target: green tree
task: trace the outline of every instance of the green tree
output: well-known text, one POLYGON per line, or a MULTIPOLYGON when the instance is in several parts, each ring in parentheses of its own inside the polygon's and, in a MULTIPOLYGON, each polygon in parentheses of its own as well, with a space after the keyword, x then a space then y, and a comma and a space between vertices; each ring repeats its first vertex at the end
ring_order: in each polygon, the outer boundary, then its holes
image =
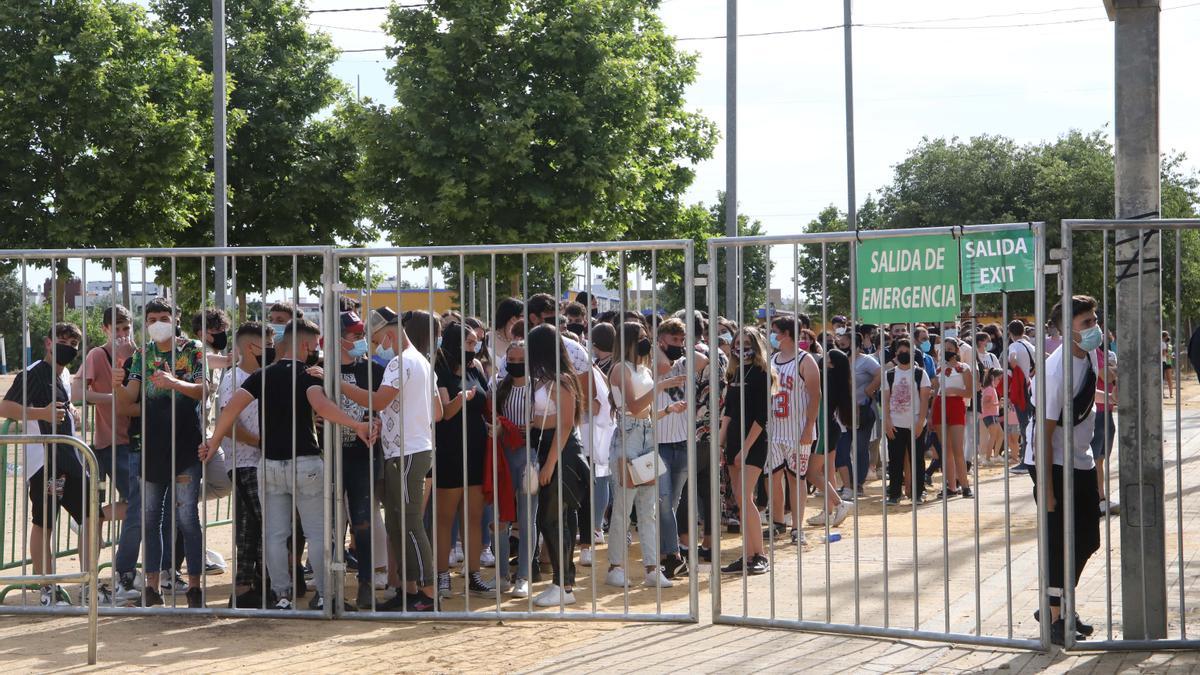
MULTIPOLYGON (((656 14, 657 0, 434 0, 422 6, 393 5, 385 26, 397 45, 389 75, 399 105, 388 109, 375 105, 365 121, 366 181, 379 206, 374 217, 397 245, 613 240, 656 237, 680 224, 680 198, 695 175, 690 164, 711 156, 716 136, 715 125, 697 113, 684 110, 684 96, 696 73, 696 55, 679 51, 656 14)), ((497 274, 516 292, 518 270, 508 264, 497 274)))
MULTIPOLYGON (((338 53, 328 35, 311 31, 305 24, 306 11, 302 0, 241 0, 227 4, 227 73, 231 82, 228 111, 231 122, 227 160, 229 192, 228 239, 230 246, 291 246, 335 243, 362 247, 375 239, 375 228, 362 219, 366 211, 355 181, 361 158, 354 123, 360 114, 347 86, 331 72, 338 53)), ((178 28, 179 45, 212 72, 212 6, 210 0, 154 0, 155 11, 166 22, 178 28)), ((239 294, 262 291, 261 257, 239 258, 237 268, 239 294)), ((209 245, 212 241, 212 205, 192 219, 183 239, 190 245, 209 245)), ((292 259, 268 259, 267 290, 292 287, 292 259)), ((297 260, 299 284, 319 284, 323 264, 318 257, 302 257, 297 260)), ((198 262, 180 266, 181 286, 198 293, 198 262)), ((360 283, 362 266, 346 266, 350 283, 360 283)))
MULTIPOLYGON (((200 113, 211 100, 211 79, 204 75, 197 61, 175 47, 175 35, 135 4, 113 0, 9 0, 0 4, 0 168, 0 202, 6 206, 0 220, 0 238, 10 248, 62 248, 171 246, 204 209, 211 176, 206 168, 206 140, 211 137, 210 117, 200 113)), ((55 272, 65 280, 70 274, 63 264, 55 272)))

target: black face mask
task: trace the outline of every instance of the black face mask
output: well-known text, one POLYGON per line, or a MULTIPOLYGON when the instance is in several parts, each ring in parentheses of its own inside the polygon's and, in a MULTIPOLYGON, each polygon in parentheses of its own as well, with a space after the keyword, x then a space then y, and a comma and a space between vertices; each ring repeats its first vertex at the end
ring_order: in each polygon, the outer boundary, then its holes
POLYGON ((69 345, 60 343, 56 343, 54 352, 57 365, 62 366, 66 365, 74 361, 78 354, 78 349, 69 345))
POLYGON ((911 352, 899 352, 896 357, 897 362, 902 365, 908 365, 911 361, 911 352))
POLYGON ((685 351, 684 347, 671 345, 664 348, 664 352, 668 359, 673 362, 678 360, 685 355, 685 351))
POLYGON ((275 362, 276 358, 276 347, 265 347, 262 354, 262 360, 259 365, 260 368, 275 362))
POLYGON ((566 325, 566 330, 567 330, 573 333, 582 338, 587 332, 587 326, 583 324, 577 323, 570 323, 566 325))
POLYGON ((228 331, 223 331, 223 332, 213 335, 211 345, 215 351, 222 351, 227 347, 228 341, 228 331))
POLYGON ((637 352, 638 356, 643 357, 647 356, 650 354, 652 347, 651 341, 647 338, 641 338, 637 344, 637 352))
POLYGON ((958 352, 945 352, 944 358, 946 362, 951 362, 957 360, 958 356, 958 352))
POLYGON ((507 364, 507 371, 509 375, 515 378, 520 378, 525 376, 526 373, 525 362, 513 362, 507 364))

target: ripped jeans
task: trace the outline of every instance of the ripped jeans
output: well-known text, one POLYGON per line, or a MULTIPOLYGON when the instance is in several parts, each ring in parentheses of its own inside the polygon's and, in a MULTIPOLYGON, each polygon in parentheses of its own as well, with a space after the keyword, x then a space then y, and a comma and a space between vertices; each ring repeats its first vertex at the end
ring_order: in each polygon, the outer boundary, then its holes
POLYGON ((178 526, 178 536, 182 536, 188 575, 203 575, 205 566, 203 536, 199 515, 198 503, 201 484, 202 464, 196 463, 178 475, 176 483, 166 484, 146 480, 142 503, 145 518, 144 545, 144 561, 160 561, 167 554, 161 569, 171 569, 172 555, 175 543, 168 540, 173 532, 169 522, 173 516, 171 504, 172 492, 174 500, 174 513, 178 526))
MULTIPOLYGON (((301 456, 293 460, 265 460, 265 474, 262 482, 263 526, 266 531, 266 548, 264 552, 272 589, 280 597, 287 595, 292 587, 287 542, 292 533, 294 513, 299 513, 300 522, 296 525, 310 544, 308 560, 312 564, 317 591, 323 596, 325 591, 325 563, 322 543, 328 539, 323 531, 324 519, 324 466, 321 456, 301 456), (291 507, 295 499, 295 512, 291 507)), ((300 559, 301 551, 296 551, 296 560, 300 559)))

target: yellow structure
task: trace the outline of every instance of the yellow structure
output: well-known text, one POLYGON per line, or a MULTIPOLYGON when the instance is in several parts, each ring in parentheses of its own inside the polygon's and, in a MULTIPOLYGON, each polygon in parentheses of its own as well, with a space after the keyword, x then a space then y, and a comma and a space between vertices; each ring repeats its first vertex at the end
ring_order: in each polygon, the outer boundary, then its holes
POLYGON ((374 309, 386 306, 400 313, 409 310, 422 310, 429 311, 431 305, 434 312, 440 314, 450 310, 458 309, 457 295, 454 291, 442 289, 405 289, 383 289, 381 290, 372 290, 369 295, 365 291, 353 290, 344 292, 345 296, 363 303, 365 315, 367 308, 374 309))

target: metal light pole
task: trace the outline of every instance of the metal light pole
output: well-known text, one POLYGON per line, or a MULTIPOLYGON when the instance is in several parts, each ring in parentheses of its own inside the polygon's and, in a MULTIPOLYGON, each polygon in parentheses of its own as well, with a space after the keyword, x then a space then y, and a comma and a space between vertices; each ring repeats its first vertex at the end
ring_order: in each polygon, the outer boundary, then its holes
POLYGON ((857 216, 855 174, 854 119, 853 89, 851 0, 844 0, 844 55, 846 134, 847 172, 847 189, 848 201, 847 222, 848 230, 857 230, 857 216))
MULTIPOLYGON (((213 68, 214 90, 213 108, 214 158, 214 245, 219 248, 227 245, 226 117, 225 10, 224 0, 212 0, 213 14, 213 68)), ((215 298, 217 307, 224 308, 226 303, 226 258, 217 255, 214 259, 215 273, 215 298)))
MULTIPOLYGON (((725 227, 727 236, 738 236, 737 179, 737 0, 727 0, 727 20, 726 43, 727 50, 726 83, 726 164, 725 227)), ((740 247, 731 247, 726 251, 725 272, 725 289, 726 315, 741 323, 742 317, 735 316, 737 279, 740 269, 740 247)), ((717 273, 717 260, 709 260, 713 276, 717 273)), ((717 313, 719 308, 711 308, 712 312, 717 313)))

